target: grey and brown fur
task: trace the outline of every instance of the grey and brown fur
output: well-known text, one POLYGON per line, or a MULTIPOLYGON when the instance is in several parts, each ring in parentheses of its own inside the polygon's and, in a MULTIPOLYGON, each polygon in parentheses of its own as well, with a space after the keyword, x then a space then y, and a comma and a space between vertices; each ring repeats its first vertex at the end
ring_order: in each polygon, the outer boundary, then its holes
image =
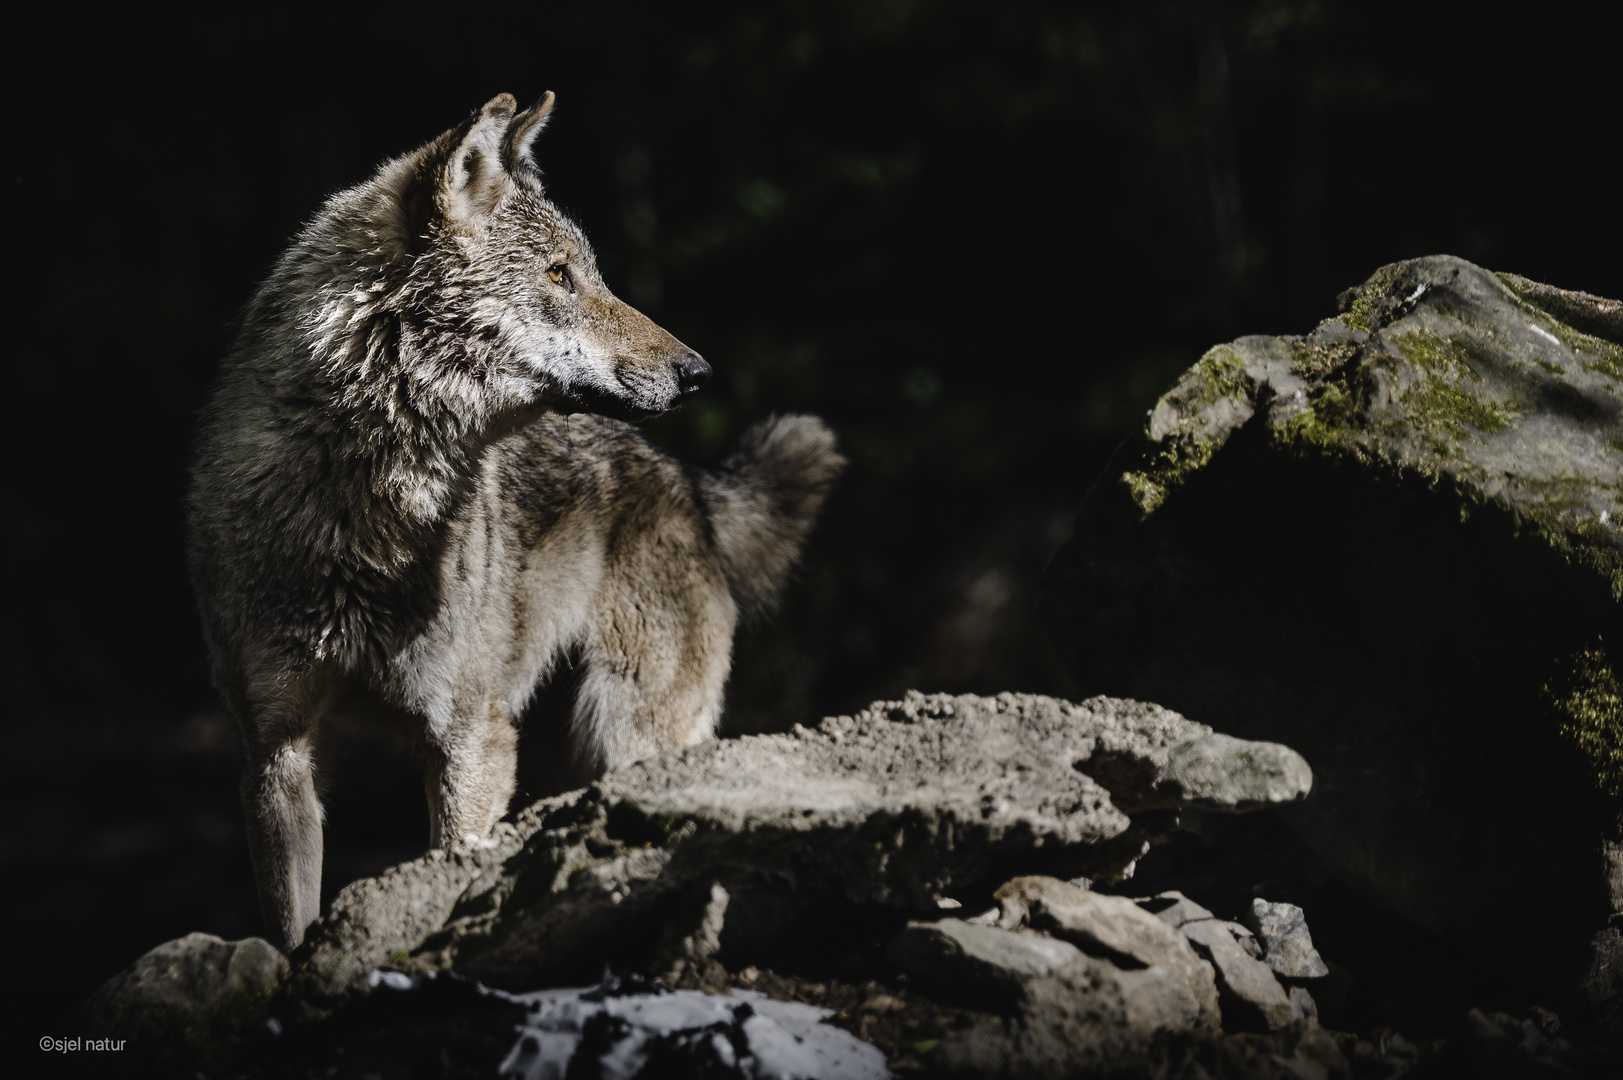
POLYGON ((282 945, 296 945, 318 913, 323 842, 312 747, 324 715, 360 709, 410 725, 423 752, 433 847, 476 841, 505 813, 515 789, 516 719, 563 656, 579 657, 579 688, 568 738, 577 770, 590 774, 711 736, 718 720, 738 614, 769 601, 790 569, 841 462, 828 429, 812 417, 776 418, 754 428, 718 471, 697 470, 666 457, 623 420, 666 411, 705 380, 710 368, 682 343, 609 293, 582 232, 546 198, 530 149, 552 106, 552 95, 522 113, 507 94, 419 150, 384 164, 368 182, 334 196, 292 244, 252 300, 203 419, 190 503, 191 562, 216 684, 240 729, 246 760, 241 792, 262 907, 282 945))

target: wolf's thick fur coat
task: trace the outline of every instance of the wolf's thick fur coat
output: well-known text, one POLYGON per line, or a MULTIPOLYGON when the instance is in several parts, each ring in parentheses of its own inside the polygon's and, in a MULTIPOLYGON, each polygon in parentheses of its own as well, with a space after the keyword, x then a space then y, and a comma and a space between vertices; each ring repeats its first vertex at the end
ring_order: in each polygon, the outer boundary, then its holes
POLYGON ((830 432, 814 417, 784 417, 756 426, 718 471, 691 468, 663 455, 623 420, 665 411, 706 379, 708 364, 604 287, 585 237, 546 197, 530 149, 552 106, 552 95, 523 113, 503 94, 465 122, 328 201, 255 294, 203 418, 190 501, 190 560, 217 687, 239 726, 246 759, 241 793, 263 909, 282 946, 296 946, 318 913, 323 843, 312 747, 323 715, 362 709, 409 724, 424 757, 433 847, 480 838, 506 811, 514 791, 518 716, 564 655, 577 656, 578 691, 568 737, 577 773, 594 773, 711 736, 718 719, 738 612, 768 602, 783 581, 841 464, 830 432))

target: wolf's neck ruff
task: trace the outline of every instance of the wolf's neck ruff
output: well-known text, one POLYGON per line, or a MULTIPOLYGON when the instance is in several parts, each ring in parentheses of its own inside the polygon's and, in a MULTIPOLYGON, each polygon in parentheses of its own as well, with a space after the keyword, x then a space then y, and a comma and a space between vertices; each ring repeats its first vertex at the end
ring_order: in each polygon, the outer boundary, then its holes
MULTIPOLYGON (((443 542, 444 526, 471 493, 492 411, 478 405, 475 378, 423 357, 390 300, 400 293, 387 285, 388 267, 369 280, 357 259, 354 279, 331 278, 321 288, 322 305, 299 319, 288 295, 301 284, 277 273, 249 312, 230 384, 232 421, 251 418, 255 428, 278 437, 242 443, 240 425, 218 432, 220 457, 229 462, 225 499, 243 518, 262 522, 257 543, 279 547, 285 559, 257 591, 261 600, 300 613, 297 637, 319 657, 351 667, 370 654, 396 647, 422 600, 443 542), (305 357, 296 367, 285 364, 288 355, 305 357)), ((296 248, 284 266, 310 254, 296 248)), ((336 263, 344 256, 329 249, 320 253, 336 263)))
POLYGON ((435 606, 435 566, 443 550, 446 525, 473 491, 486 449, 547 410, 549 382, 514 366, 515 343, 502 325, 509 301, 493 296, 470 261, 486 238, 455 237, 420 248, 419 230, 447 227, 412 220, 409 209, 432 201, 415 188, 426 182, 422 163, 409 158, 386 165, 378 179, 334 197, 289 249, 251 304, 217 398, 228 419, 211 427, 211 449, 227 462, 225 499, 247 520, 269 521, 257 542, 276 545, 287 561, 256 590, 261 600, 297 615, 296 639, 318 657, 351 669, 398 648, 435 606), (239 439, 249 416, 255 430, 277 432, 275 439, 239 439))

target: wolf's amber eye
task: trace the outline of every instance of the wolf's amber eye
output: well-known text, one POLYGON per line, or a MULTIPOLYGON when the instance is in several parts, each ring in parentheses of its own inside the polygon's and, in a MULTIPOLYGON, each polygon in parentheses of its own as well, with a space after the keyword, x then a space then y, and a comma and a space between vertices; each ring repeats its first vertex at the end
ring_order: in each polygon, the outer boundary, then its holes
POLYGON ((556 284, 561 284, 566 276, 566 267, 562 264, 557 264, 548 268, 547 275, 552 282, 556 284))

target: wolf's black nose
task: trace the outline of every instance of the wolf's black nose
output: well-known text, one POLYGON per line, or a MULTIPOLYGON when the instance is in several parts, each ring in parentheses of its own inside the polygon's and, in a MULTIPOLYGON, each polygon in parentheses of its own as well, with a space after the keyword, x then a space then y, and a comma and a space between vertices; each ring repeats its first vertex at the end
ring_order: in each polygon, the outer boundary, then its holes
POLYGON ((712 372, 710 365, 697 354, 690 353, 678 364, 678 388, 680 393, 687 394, 695 392, 710 379, 712 372))

